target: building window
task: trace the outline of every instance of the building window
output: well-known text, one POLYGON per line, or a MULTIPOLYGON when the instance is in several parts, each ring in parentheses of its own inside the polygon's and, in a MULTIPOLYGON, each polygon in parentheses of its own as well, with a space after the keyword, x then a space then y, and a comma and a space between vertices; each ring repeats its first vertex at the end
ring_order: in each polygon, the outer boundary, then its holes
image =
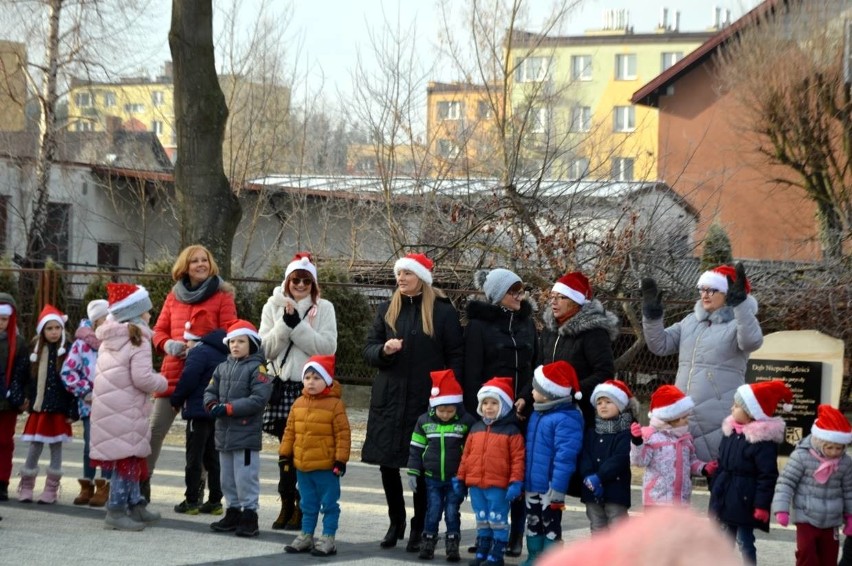
POLYGON ((81 132, 89 132, 94 130, 93 122, 89 121, 78 121, 76 124, 76 131, 81 132))
POLYGON ((110 91, 103 92, 104 104, 105 107, 114 107, 116 104, 116 96, 114 92, 110 91))
POLYGON ((548 69, 548 59, 544 57, 527 57, 520 62, 517 67, 515 73, 515 80, 520 83, 527 82, 538 82, 546 80, 548 69))
POLYGON ((159 136, 159 135, 163 135, 164 131, 164 126, 162 121, 154 121, 152 122, 152 126, 151 128, 152 132, 159 136))
POLYGON ((614 121, 613 132, 631 132, 635 130, 635 108, 632 106, 616 106, 613 113, 614 121))
POLYGON ((119 268, 120 250, 120 245, 115 243, 97 242, 97 264, 99 268, 119 268))
POLYGON ((571 114, 571 132, 587 132, 591 130, 591 107, 583 106, 573 107, 571 114))
POLYGON ((80 92, 75 94, 75 104, 79 107, 92 107, 92 98, 91 93, 87 92, 80 92))
POLYGON ((591 55, 577 55, 571 57, 571 76, 572 80, 576 80, 587 81, 592 79, 592 59, 591 55))
POLYGON ((453 158, 459 155, 459 149, 457 145, 452 141, 447 139, 438 140, 438 153, 440 157, 447 158, 453 158))
POLYGON ((615 56, 615 76, 616 80, 634 80, 638 77, 636 75, 637 63, 636 54, 619 54, 615 56))
POLYGON ((634 178, 634 158, 616 157, 612 159, 612 179, 619 181, 632 181, 634 178))
POLYGON ((52 257, 58 264, 66 265, 69 259, 68 254, 70 246, 70 218, 71 204, 49 202, 47 206, 47 214, 46 225, 51 228, 45 233, 45 257, 52 257))
POLYGON ((152 91, 152 102, 153 106, 158 107, 164 104, 165 100, 164 99, 164 95, 163 91, 152 91))
POLYGON ((661 54, 661 72, 666 70, 674 65, 675 63, 683 58, 683 52, 665 52, 661 54))
POLYGON ((491 104, 487 101, 482 101, 482 100, 478 102, 477 109, 477 117, 484 120, 492 118, 492 109, 491 104))
POLYGON ((531 120, 530 127, 530 132, 537 134, 541 134, 547 131, 549 120, 549 114, 547 108, 532 108, 529 115, 531 120))
POLYGON ((461 119, 463 112, 463 103, 459 101, 441 101, 437 103, 438 117, 441 120, 457 120, 461 119))
POLYGON ((589 167, 589 159, 584 157, 579 157, 574 159, 569 163, 568 174, 569 179, 576 180, 584 178, 588 175, 589 167))
POLYGON ((144 105, 137 103, 124 104, 124 109, 126 113, 140 113, 144 112, 144 105))

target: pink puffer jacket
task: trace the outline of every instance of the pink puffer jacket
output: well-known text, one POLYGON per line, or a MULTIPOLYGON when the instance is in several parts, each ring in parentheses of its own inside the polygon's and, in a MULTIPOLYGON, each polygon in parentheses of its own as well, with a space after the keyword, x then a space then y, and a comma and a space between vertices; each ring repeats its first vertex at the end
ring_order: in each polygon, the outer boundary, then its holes
POLYGON ((101 341, 96 369, 91 416, 91 439, 90 458, 106 461, 114 461, 134 456, 145 457, 151 453, 148 418, 152 407, 149 397, 150 393, 164 391, 169 383, 163 376, 153 371, 152 363, 151 330, 142 326, 143 341, 138 347, 131 343, 127 324, 108 319, 95 333, 101 341))

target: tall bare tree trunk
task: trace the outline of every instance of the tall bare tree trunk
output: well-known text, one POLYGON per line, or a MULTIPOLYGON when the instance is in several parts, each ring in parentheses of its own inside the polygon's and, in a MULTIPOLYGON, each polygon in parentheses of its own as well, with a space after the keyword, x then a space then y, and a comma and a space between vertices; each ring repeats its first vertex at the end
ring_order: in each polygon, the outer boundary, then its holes
POLYGON ((216 73, 212 32, 212 0, 173 0, 169 43, 174 66, 174 100, 178 153, 175 169, 175 183, 181 219, 181 246, 199 242, 210 249, 226 277, 230 274, 231 254, 233 239, 241 217, 241 207, 224 173, 222 148, 228 110, 216 73))

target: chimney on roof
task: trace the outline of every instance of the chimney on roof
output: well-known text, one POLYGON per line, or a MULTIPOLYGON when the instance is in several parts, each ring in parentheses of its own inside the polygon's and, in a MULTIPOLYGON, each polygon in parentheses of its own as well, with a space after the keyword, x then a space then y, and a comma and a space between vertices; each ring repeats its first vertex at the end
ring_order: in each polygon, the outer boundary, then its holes
POLYGON ((730 26, 732 22, 731 18, 732 16, 732 12, 730 9, 726 9, 725 12, 725 18, 724 25, 725 27, 730 26))
POLYGON ((712 29, 720 29, 721 27, 722 10, 718 5, 713 6, 711 15, 712 21, 711 25, 712 29))
POLYGON ((681 12, 679 11, 675 11, 674 20, 673 31, 675 32, 679 32, 680 28, 680 24, 681 12))
POLYGON ((661 7, 660 17, 660 21, 658 27, 663 30, 668 30, 668 7, 661 7))

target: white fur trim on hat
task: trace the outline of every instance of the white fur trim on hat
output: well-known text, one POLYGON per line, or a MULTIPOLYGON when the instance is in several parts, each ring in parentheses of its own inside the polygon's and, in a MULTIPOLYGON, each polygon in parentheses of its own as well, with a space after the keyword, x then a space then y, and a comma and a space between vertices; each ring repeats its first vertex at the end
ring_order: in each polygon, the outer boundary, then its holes
POLYGON ((595 405, 598 397, 605 397, 613 401, 619 409, 619 411, 624 411, 628 404, 629 399, 623 390, 607 383, 601 383, 595 387, 591 396, 591 401, 592 405, 595 405))
POLYGON ((756 420, 764 420, 768 418, 756 397, 753 390, 749 384, 745 384, 738 387, 736 391, 742 399, 746 410, 751 417, 756 420))
MULTIPOLYGON (((463 395, 451 395, 436 396, 430 398, 430 406, 435 407, 443 405, 450 405, 459 404, 463 402, 463 395)), ((436 388, 433 388, 433 395, 437 395, 436 388)))
POLYGON ((501 404, 501 410, 500 414, 503 415, 507 407, 512 407, 513 405, 512 399, 501 389, 498 386, 485 386, 481 387, 477 394, 477 399, 478 403, 477 412, 481 415, 479 407, 484 399, 489 398, 497 398, 501 404))
POLYGON ((64 327, 67 321, 67 316, 60 316, 54 313, 50 313, 42 317, 38 322, 36 330, 36 334, 40 334, 48 322, 52 321, 56 321, 60 326, 64 327))
POLYGON ((301 257, 301 258, 291 261, 288 265, 285 271, 285 281, 289 276, 290 274, 298 270, 303 270, 310 273, 315 283, 317 283, 317 273, 316 266, 306 257, 301 257))
POLYGON ((561 386, 546 377, 543 371, 544 366, 539 365, 534 371, 534 378, 539 386, 546 392, 554 397, 561 398, 574 396, 572 397, 577 400, 582 399, 582 391, 575 391, 570 387, 561 386))
POLYGON ((648 414, 650 418, 656 418, 662 421, 672 421, 687 415, 694 407, 694 402, 692 398, 688 396, 684 396, 675 403, 652 410, 648 414))
POLYGON ((852 432, 846 433, 834 430, 826 430, 821 428, 815 423, 811 429, 811 434, 817 438, 826 442, 828 442, 845 445, 852 444, 852 432))
POLYGON ((0 316, 11 316, 14 312, 14 310, 12 306, 4 303, 5 304, 0 304, 0 316))
POLYGON ((699 278, 697 285, 699 288, 704 287, 715 289, 726 294, 728 291, 728 284, 727 277, 717 271, 709 270, 703 273, 699 278))
POLYGON ((582 305, 586 303, 586 298, 584 294, 571 288, 564 284, 557 281, 553 286, 552 291, 567 297, 577 304, 582 305))
POLYGON ((238 328, 230 332, 229 332, 223 340, 223 343, 227 345, 230 340, 236 337, 241 336, 247 336, 251 339, 254 339, 258 344, 261 339, 258 333, 249 328, 238 328))
POLYGON ((417 261, 408 257, 404 257, 397 260, 394 265, 394 275, 398 274, 400 270, 407 270, 413 273, 425 284, 431 286, 433 281, 432 274, 427 268, 417 261))
POLYGON ((315 361, 310 360, 305 364, 302 373, 304 379, 304 375, 308 369, 312 369, 322 377, 327 386, 331 386, 333 382, 333 378, 328 372, 325 367, 321 364, 315 361))

